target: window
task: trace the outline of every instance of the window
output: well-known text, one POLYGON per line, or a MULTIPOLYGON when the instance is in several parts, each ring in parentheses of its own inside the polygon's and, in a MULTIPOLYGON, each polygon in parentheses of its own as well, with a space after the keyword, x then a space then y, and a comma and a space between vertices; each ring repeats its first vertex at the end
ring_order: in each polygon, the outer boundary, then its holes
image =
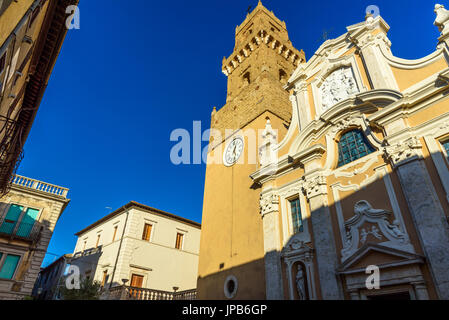
POLYGON ((29 236, 31 232, 37 218, 39 214, 39 210, 28 208, 23 216, 18 229, 16 233, 18 237, 23 237, 25 238, 29 236))
POLYGON ((9 234, 13 234, 13 233, 21 215, 24 208, 23 206, 16 205, 12 204, 9 209, 5 218, 5 219, 0 227, 0 232, 3 233, 9 234))
POLYGON ((39 14, 41 9, 39 5, 33 12, 31 17, 30 20, 28 28, 31 28, 35 20, 39 14))
POLYGON ((143 286, 143 284, 144 276, 133 274, 132 273, 131 282, 130 286, 136 288, 142 288, 143 286))
POLYGON ((359 130, 353 130, 344 134, 340 139, 338 146, 339 154, 338 167, 340 167, 366 156, 376 151, 369 143, 362 132, 359 130))
POLYGON ((20 256, 12 255, 5 255, 1 253, 0 254, 0 279, 6 279, 10 280, 13 279, 15 273, 20 259, 20 256))
POLYGON ((83 246, 83 251, 87 250, 86 249, 87 244, 87 240, 85 240, 83 246))
POLYGON ((0 74, 4 71, 6 63, 6 51, 0 58, 0 74))
POLYGON ((299 199, 295 199, 295 200, 290 201, 291 214, 292 218, 293 232, 295 234, 302 232, 303 232, 304 227, 303 226, 302 216, 300 207, 300 203, 299 199))
POLYGON ((442 143, 444 150, 445 148, 447 158, 449 159, 449 140, 446 141, 442 143))
POLYGON ((176 239, 176 243, 175 248, 179 250, 182 250, 183 245, 183 241, 184 235, 180 233, 177 233, 176 239))
POLYGON ((152 226, 151 224, 145 224, 142 237, 142 240, 149 241, 150 241, 151 238, 152 226))
POLYGON ((96 246, 94 247, 98 248, 100 241, 101 236, 100 233, 97 237, 97 238, 96 246))
POLYGON ((101 283, 101 287, 105 287, 106 283, 107 285, 108 276, 108 272, 106 269, 103 273, 103 278, 101 283))
POLYGON ((248 84, 247 85, 251 83, 251 80, 250 73, 248 72, 243 75, 243 80, 244 84, 248 84))
POLYGON ((29 237, 39 214, 39 210, 30 208, 27 208, 25 211, 23 206, 12 204, 9 208, 8 212, 3 222, 0 227, 0 233, 10 234, 14 234, 19 237, 25 238, 29 237))
POLYGON ((115 226, 114 228, 112 242, 114 242, 115 241, 118 228, 118 226, 115 226))

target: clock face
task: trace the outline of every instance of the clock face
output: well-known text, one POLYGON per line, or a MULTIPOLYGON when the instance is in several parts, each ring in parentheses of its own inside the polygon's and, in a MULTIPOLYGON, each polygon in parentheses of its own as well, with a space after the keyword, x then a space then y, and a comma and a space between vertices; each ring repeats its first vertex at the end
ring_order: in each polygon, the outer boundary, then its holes
POLYGON ((229 143, 225 151, 224 156, 224 164, 227 166, 231 166, 235 164, 237 162, 241 155, 243 151, 244 145, 243 139, 241 138, 236 138, 230 143, 229 143))

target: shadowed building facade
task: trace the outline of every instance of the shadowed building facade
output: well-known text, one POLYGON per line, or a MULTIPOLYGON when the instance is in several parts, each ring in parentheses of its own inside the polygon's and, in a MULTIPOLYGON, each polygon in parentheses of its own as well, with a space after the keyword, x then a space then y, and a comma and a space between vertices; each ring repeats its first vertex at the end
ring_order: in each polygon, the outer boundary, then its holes
POLYGON ((67 31, 66 21, 70 15, 65 13, 68 6, 77 4, 79 0, 1 0, 0 5, 0 193, 5 194, 11 181, 11 177, 21 159, 24 145, 32 125, 67 31))
POLYGON ((256 162, 236 165, 213 163, 213 158, 222 159, 222 151, 245 145, 242 158, 248 159, 253 156, 247 146, 256 138, 251 134, 256 130, 265 126, 266 118, 270 117, 274 128, 278 129, 281 137, 286 134, 291 118, 291 106, 288 93, 283 87, 286 83, 289 75, 305 60, 304 52, 295 49, 289 39, 285 23, 276 17, 260 3, 236 30, 234 52, 227 58, 223 59, 223 72, 228 78, 227 104, 217 111, 214 107, 210 128, 217 131, 209 149, 204 198, 203 222, 206 226, 202 233, 199 267, 199 278, 198 285, 199 299, 225 299, 223 288, 225 280, 232 276, 246 280, 240 281, 236 298, 265 298, 265 277, 262 223, 259 213, 259 205, 260 189, 253 186, 253 182, 248 176, 259 168, 256 162))
MULTIPOLYGON (((436 23, 441 33, 436 51, 426 57, 416 60, 399 59, 393 55, 387 34, 390 26, 380 17, 367 16, 365 21, 348 27, 346 33, 337 38, 324 42, 308 62, 300 59, 283 87, 283 93, 276 97, 270 92, 263 101, 270 101, 273 111, 267 110, 250 125, 263 132, 256 164, 237 163, 236 158, 244 158, 249 147, 245 137, 240 137, 242 124, 230 125, 237 130, 223 144, 239 139, 243 142, 234 145, 245 151, 240 154, 232 148, 233 163, 226 163, 226 146, 221 150, 212 145, 209 157, 219 150, 224 154, 224 164, 207 164, 198 288, 199 298, 274 299, 310 300, 328 299, 449 299, 449 224, 449 104, 447 96, 449 89, 449 12, 442 6, 436 5, 436 23), (367 270, 380 270, 380 289, 371 290, 366 286, 367 270), (285 96, 289 97, 291 120, 284 118, 285 96)), ((265 10, 260 4, 243 24, 254 26, 262 48, 273 49, 276 39, 264 28, 258 28, 250 20, 265 10)), ((235 98, 212 116, 212 129, 220 125, 220 112, 233 114, 236 120, 249 115, 245 110, 246 100, 237 100, 235 109, 226 109, 235 98)), ((246 62, 250 57, 225 62, 225 70, 231 77, 244 71, 246 62)), ((229 90, 235 91, 234 84, 229 81, 229 90)), ((277 88, 273 81, 269 88, 277 88)))

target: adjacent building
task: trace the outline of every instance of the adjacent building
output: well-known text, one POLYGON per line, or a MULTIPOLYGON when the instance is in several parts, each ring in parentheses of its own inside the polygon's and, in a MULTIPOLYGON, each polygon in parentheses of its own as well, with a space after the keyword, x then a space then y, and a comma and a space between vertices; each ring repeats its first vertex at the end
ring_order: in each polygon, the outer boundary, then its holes
POLYGON ((65 278, 67 270, 69 266, 72 255, 70 254, 65 254, 57 259, 52 263, 46 267, 41 269, 38 276, 33 289, 32 294, 33 298, 40 300, 60 300, 62 297, 60 288, 65 285, 65 278))
POLYGON ((68 189, 36 180, 20 176, 15 176, 10 191, 0 199, 0 299, 10 300, 17 299, 22 299, 32 294, 32 290, 39 272, 56 224, 58 220, 70 201, 67 197, 68 189))
POLYGON ((437 18, 435 23, 441 33, 436 51, 421 59, 409 60, 394 57, 388 37, 389 26, 381 17, 368 15, 365 21, 348 27, 345 34, 323 43, 308 62, 295 57, 296 52, 287 40, 285 26, 260 4, 236 30, 236 50, 224 63, 224 71, 229 79, 227 105, 212 114, 212 128, 233 129, 232 133, 210 147, 209 159, 224 157, 222 164, 209 162, 207 166, 199 270, 198 295, 200 299, 289 299, 293 300, 340 299, 449 299, 449 104, 449 12, 441 4, 435 7, 437 18), (257 164, 248 163, 247 156, 253 151, 244 130, 249 127, 263 130, 259 146, 257 164), (377 269, 380 273, 380 289, 367 288, 367 276, 377 269), (290 68, 282 67, 289 76, 285 82, 278 72, 280 65, 277 58, 290 68), (250 69, 257 63, 263 64, 255 72, 250 69))
POLYGON ((10 184, 12 175, 21 159, 22 151, 38 109, 56 60, 67 32, 66 21, 70 15, 65 13, 68 6, 77 4, 79 0, 1 0, 0 5, 0 194, 5 194, 10 184))
POLYGON ((105 291, 115 292, 113 296, 118 299, 122 297, 116 292, 123 288, 144 289, 141 294, 134 296, 144 299, 149 297, 144 294, 157 292, 171 294, 175 292, 183 292, 196 289, 201 224, 136 202, 131 202, 115 211, 76 234, 78 240, 70 264, 79 267, 81 277, 88 277, 93 280, 100 282, 105 291))

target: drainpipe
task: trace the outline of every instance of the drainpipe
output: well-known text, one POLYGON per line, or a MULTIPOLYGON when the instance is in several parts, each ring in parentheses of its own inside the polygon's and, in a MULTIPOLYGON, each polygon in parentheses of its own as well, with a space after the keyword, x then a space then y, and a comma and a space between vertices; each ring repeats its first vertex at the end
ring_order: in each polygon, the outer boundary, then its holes
MULTIPOLYGON (((110 282, 109 289, 111 289, 111 285, 112 286, 115 274, 121 250, 124 237, 127 224, 128 220, 129 212, 127 209, 126 213, 126 217, 125 224, 123 228, 122 236, 120 242, 118 251, 114 267, 110 282)), ((124 209, 126 208, 124 207, 123 207, 124 209)))

